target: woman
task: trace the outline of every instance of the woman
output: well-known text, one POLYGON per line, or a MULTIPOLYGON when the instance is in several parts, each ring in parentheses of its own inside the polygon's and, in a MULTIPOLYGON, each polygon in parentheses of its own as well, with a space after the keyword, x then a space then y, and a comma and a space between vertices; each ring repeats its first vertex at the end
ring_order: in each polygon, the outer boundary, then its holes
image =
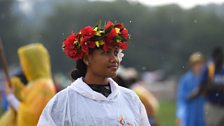
POLYGON ((21 67, 28 81, 26 85, 22 83, 21 79, 17 77, 12 77, 11 82, 14 89, 7 87, 6 89, 7 95, 7 99, 10 105, 10 107, 3 115, 0 119, 0 126, 36 126, 41 113, 45 106, 48 102, 55 94, 55 88, 51 76, 50 60, 49 55, 47 49, 43 45, 39 43, 35 43, 21 47, 18 51, 21 67))
POLYGON ((116 76, 118 67, 119 67, 122 56, 121 51, 127 48, 128 30, 121 24, 114 24, 110 20, 102 30, 99 24, 93 28, 89 26, 85 27, 77 34, 70 35, 64 42, 63 48, 65 53, 72 59, 77 60, 76 65, 76 70, 72 74, 73 79, 75 80, 72 84, 52 98, 42 113, 38 125, 43 126, 49 125, 54 126, 58 125, 63 126, 104 126, 108 125, 115 126, 151 126, 149 125, 145 109, 143 105, 135 93, 128 89, 120 87, 117 83, 112 80, 111 78, 116 76))

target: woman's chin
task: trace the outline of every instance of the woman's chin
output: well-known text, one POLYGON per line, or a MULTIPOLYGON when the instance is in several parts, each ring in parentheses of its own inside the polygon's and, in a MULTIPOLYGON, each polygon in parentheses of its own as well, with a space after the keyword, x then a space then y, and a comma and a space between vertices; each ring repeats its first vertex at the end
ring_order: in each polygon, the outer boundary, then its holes
POLYGON ((109 74, 108 75, 109 78, 113 78, 117 76, 117 72, 112 72, 109 74))

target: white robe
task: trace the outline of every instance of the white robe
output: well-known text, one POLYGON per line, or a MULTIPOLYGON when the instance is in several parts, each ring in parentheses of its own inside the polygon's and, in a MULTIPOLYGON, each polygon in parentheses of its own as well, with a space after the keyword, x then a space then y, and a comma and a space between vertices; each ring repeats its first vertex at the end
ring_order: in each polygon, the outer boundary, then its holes
POLYGON ((150 126, 145 109, 143 105, 136 94, 132 91, 128 89, 118 86, 118 84, 109 78, 109 81, 111 88, 112 93, 107 97, 99 93, 94 91, 84 82, 83 82, 82 78, 78 78, 78 79, 65 89, 60 92, 53 97, 49 102, 43 111, 38 122, 38 126, 150 126))

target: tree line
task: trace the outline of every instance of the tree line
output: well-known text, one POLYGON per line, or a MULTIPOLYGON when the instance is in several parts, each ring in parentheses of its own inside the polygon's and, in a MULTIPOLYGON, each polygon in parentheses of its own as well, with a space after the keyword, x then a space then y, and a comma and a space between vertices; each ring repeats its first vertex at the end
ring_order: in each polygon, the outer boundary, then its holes
POLYGON ((111 2, 102 2, 98 1, 92 2, 79 0, 73 1, 74 0, 57 1, 51 0, 47 1, 36 1, 32 2, 32 8, 26 11, 22 11, 23 3, 13 0, 5 0, 0 2, 0 35, 2 38, 7 58, 10 65, 19 64, 17 52, 18 47, 29 43, 40 42, 44 44, 49 50, 51 57, 52 71, 56 73, 61 72, 67 74, 74 68, 75 62, 67 58, 62 49, 62 42, 72 31, 77 32, 81 28, 87 25, 94 26, 100 19, 103 23, 109 20, 113 21, 122 22, 129 30, 131 38, 129 42, 129 49, 125 53, 125 57, 121 64, 126 66, 138 68, 136 69, 141 72, 149 70, 163 70, 168 74, 179 74, 185 71, 187 67, 187 59, 191 52, 200 51, 205 54, 208 58, 213 47, 218 46, 224 46, 224 35, 223 37, 224 29, 224 5, 217 5, 197 6, 191 9, 184 9, 176 5, 170 5, 155 7, 151 7, 136 3, 131 3, 125 0, 119 0, 111 2))

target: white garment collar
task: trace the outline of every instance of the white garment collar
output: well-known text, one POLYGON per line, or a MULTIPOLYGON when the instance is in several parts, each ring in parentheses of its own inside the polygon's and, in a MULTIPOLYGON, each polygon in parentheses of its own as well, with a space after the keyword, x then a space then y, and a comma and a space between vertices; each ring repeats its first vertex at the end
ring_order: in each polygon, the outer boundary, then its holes
POLYGON ((79 93, 79 94, 91 99, 99 101, 106 101, 115 100, 117 96, 119 93, 119 88, 118 84, 113 80, 114 79, 108 78, 110 84, 111 90, 111 94, 107 97, 106 97, 100 93, 97 92, 92 90, 83 80, 82 78, 83 77, 79 78, 72 83, 68 88, 70 88, 74 90, 79 93))

